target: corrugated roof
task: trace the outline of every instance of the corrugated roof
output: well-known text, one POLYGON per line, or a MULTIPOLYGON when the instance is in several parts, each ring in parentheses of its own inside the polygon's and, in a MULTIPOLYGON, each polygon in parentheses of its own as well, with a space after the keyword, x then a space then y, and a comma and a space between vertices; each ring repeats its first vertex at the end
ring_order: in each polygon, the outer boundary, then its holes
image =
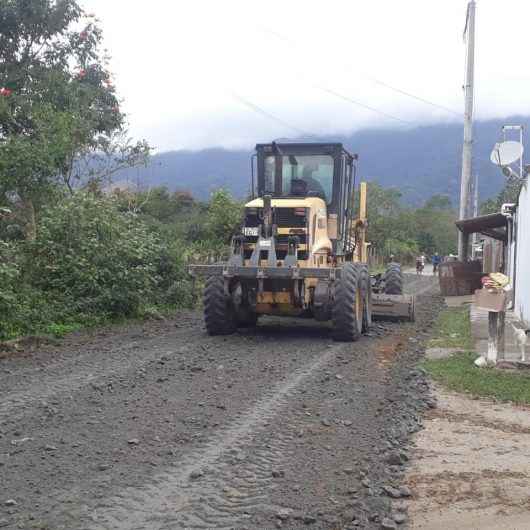
POLYGON ((462 220, 456 221, 456 225, 460 231, 467 234, 480 233, 493 238, 505 241, 507 237, 506 233, 507 221, 507 217, 499 213, 495 213, 462 220))

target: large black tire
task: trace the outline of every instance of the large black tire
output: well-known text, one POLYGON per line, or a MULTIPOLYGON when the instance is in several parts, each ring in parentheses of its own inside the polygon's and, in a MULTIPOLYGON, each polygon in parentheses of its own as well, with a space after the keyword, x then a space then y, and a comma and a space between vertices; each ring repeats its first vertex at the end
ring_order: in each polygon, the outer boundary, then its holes
POLYGON ((363 316, 362 289, 362 266, 359 264, 347 263, 342 267, 340 279, 335 282, 335 288, 332 312, 333 330, 333 336, 334 340, 346 342, 350 342, 358 340, 362 333, 363 316))
POLYGON ((399 295, 403 294, 403 278, 400 267, 395 264, 390 264, 387 269, 384 276, 385 282, 385 289, 384 293, 392 295, 399 295))
POLYGON ((231 287, 231 298, 235 308, 235 319, 237 327, 253 327, 257 325, 258 316, 248 304, 248 291, 247 287, 239 283, 237 283, 231 287))
POLYGON ((371 278, 369 273, 369 269, 367 265, 361 265, 361 286, 363 298, 363 309, 362 328, 362 332, 364 333, 368 332, 372 325, 372 293, 371 278))
POLYGON ((207 331, 209 335, 226 335, 235 332, 237 327, 236 322, 236 317, 231 300, 225 295, 224 288, 224 281, 223 277, 215 276, 210 276, 206 281, 204 292, 204 318, 207 331))

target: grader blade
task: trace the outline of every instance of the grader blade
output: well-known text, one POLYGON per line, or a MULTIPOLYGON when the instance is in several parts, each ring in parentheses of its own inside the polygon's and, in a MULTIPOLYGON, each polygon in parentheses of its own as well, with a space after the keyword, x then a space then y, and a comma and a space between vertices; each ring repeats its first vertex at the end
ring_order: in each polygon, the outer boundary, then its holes
POLYGON ((402 320, 414 322, 415 318, 415 300, 413 295, 401 295, 379 294, 372 294, 372 315, 380 319, 402 320))

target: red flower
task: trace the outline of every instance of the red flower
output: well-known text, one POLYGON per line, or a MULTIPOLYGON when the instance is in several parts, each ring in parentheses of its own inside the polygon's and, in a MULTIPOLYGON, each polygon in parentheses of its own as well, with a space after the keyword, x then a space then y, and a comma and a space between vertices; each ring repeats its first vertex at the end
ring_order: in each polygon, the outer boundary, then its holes
POLYGON ((85 69, 81 69, 78 74, 77 77, 79 79, 81 79, 85 77, 87 72, 86 71, 85 69))
POLYGON ((117 113, 119 112, 119 108, 118 106, 114 106, 111 110, 113 111, 111 112, 117 113))
POLYGON ((87 31, 85 30, 86 31, 82 31, 79 36, 82 41, 86 40, 88 35, 87 31))
POLYGON ((0 89, 0 96, 9 97, 11 94, 12 96, 13 91, 7 88, 4 87, 0 89))

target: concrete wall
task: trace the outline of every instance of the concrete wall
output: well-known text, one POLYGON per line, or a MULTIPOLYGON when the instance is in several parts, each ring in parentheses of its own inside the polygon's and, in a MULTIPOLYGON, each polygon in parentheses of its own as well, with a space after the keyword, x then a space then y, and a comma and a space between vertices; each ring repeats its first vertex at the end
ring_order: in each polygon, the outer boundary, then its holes
POLYGON ((516 267, 515 290, 515 304, 514 308, 516 315, 528 325, 530 325, 530 187, 527 181, 523 187, 520 194, 517 210, 516 229, 516 267))

